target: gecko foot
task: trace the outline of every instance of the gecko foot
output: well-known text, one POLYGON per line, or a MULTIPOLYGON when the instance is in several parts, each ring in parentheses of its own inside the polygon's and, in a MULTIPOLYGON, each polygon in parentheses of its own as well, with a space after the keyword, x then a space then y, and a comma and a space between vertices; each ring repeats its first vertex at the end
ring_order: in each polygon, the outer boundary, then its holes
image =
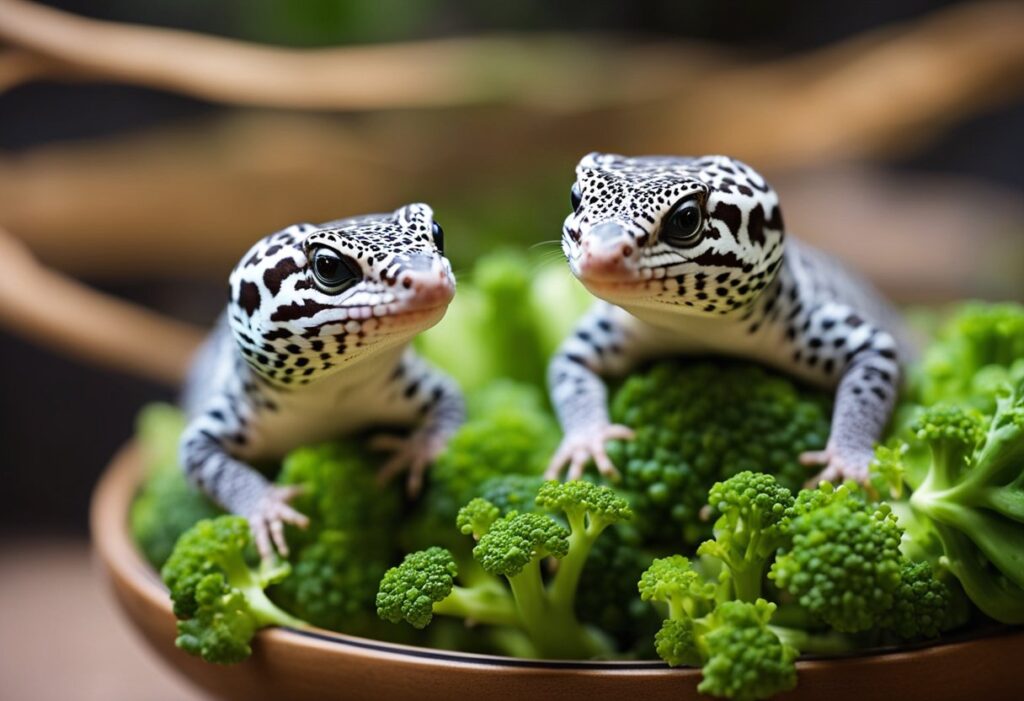
POLYGON ((600 473, 609 479, 618 480, 619 474, 608 455, 605 446, 606 441, 617 439, 630 441, 635 435, 632 429, 623 425, 609 424, 579 431, 566 435, 551 460, 545 473, 545 479, 558 479, 568 465, 567 478, 573 481, 582 478, 586 464, 592 458, 600 473))
POLYGON ((384 434, 373 437, 370 442, 370 450, 392 452, 391 456, 378 472, 378 483, 385 484, 402 472, 407 472, 406 488, 409 496, 414 497, 418 495, 422 487, 424 475, 428 467, 443 450, 445 446, 445 438, 417 431, 406 437, 384 434))
POLYGON ((820 473, 805 483, 806 488, 816 488, 821 481, 837 483, 847 480, 853 480, 865 486, 869 479, 869 466, 873 456, 873 450, 846 450, 840 451, 832 447, 828 447, 821 451, 808 451, 801 454, 798 459, 802 465, 810 467, 824 466, 820 473))
POLYGON ((246 515, 258 552, 263 560, 270 560, 274 555, 275 549, 283 557, 287 557, 289 552, 284 533, 284 524, 289 523, 300 528, 306 528, 309 522, 307 517, 291 507, 288 502, 301 492, 301 487, 293 486, 286 487, 270 486, 255 506, 252 513, 246 515))

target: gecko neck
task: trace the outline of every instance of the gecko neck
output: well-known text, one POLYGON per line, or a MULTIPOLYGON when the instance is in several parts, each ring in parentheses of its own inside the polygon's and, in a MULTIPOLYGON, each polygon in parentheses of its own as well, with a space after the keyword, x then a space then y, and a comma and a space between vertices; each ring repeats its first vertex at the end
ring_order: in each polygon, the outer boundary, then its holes
POLYGON ((316 381, 306 385, 285 384, 263 375, 250 363, 245 363, 246 369, 262 383, 278 392, 293 394, 322 392, 325 388, 354 387, 371 383, 393 372, 411 343, 411 338, 405 338, 383 348, 375 348, 371 351, 350 356, 337 356, 335 360, 336 367, 333 372, 320 376, 316 381))

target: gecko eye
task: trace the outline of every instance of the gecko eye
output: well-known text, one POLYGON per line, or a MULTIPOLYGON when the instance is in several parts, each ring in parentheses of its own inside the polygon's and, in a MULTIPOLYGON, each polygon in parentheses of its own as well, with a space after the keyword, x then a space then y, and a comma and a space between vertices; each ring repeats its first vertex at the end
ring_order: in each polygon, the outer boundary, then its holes
POLYGON ((319 288, 323 291, 329 293, 338 293, 347 289, 362 279, 362 273, 358 264, 349 257, 341 255, 329 248, 322 247, 314 250, 311 259, 313 274, 319 288))
POLYGON ((570 193, 571 204, 573 211, 577 211, 581 205, 582 199, 582 193, 578 183, 573 183, 570 193))
POLYGON ((432 224, 432 234, 435 245, 441 255, 444 255, 444 234, 443 229, 435 220, 432 224))
POLYGON ((703 227, 703 214, 698 202, 692 199, 688 199, 676 205, 666 216, 661 227, 660 238, 670 245, 677 247, 690 247, 694 245, 700 240, 703 227))

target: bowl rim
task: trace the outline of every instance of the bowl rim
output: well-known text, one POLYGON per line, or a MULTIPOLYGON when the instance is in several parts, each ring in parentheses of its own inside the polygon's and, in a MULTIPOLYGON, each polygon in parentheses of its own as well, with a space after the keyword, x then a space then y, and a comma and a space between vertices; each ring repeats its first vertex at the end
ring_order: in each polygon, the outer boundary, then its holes
MULTIPOLYGON (((131 536, 128 524, 131 502, 137 490, 142 471, 142 454, 137 442, 130 440, 118 450, 94 489, 90 509, 90 527, 94 551, 110 576, 113 571, 153 605, 173 617, 171 601, 158 574, 144 558, 131 536)), ((483 667, 530 670, 565 670, 606 673, 642 671, 646 674, 700 674, 699 668, 685 667, 672 668, 660 660, 554 660, 530 659, 428 648, 381 641, 337 632, 311 626, 305 629, 275 626, 258 631, 256 639, 288 644, 347 647, 366 652, 374 652, 427 662, 441 662, 478 668, 483 667)), ((896 658, 922 650, 931 650, 968 643, 974 640, 1021 633, 1022 627, 996 624, 928 641, 905 645, 874 648, 835 655, 801 656, 797 663, 798 671, 824 664, 854 659, 881 658, 896 658)))

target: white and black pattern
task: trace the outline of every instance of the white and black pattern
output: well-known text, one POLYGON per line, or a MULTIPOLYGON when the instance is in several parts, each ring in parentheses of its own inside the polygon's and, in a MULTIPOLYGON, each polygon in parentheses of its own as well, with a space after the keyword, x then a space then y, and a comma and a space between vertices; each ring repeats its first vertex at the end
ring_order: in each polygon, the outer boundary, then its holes
POLYGON ((555 476, 568 464, 570 477, 578 477, 591 457, 604 474, 614 470, 603 448, 606 439, 631 435, 629 427, 609 425, 603 377, 625 373, 643 359, 674 354, 721 353, 760 361, 819 385, 838 389, 831 437, 821 451, 800 456, 805 463, 825 465, 822 479, 865 479, 872 449, 892 411, 900 379, 900 359, 912 351, 898 314, 871 286, 830 257, 786 235, 777 195, 762 177, 745 164, 722 155, 693 158, 643 157, 591 154, 581 159, 572 191, 573 210, 563 226, 563 248, 573 273, 601 301, 555 355, 548 370, 551 395, 566 435, 548 473, 555 476))
POLYGON ((303 443, 331 438, 378 424, 417 426, 409 439, 384 441, 396 454, 381 470, 387 476, 408 468, 410 489, 418 489, 424 467, 435 457, 464 418, 463 398, 454 383, 407 348, 414 335, 439 322, 454 294, 454 277, 443 253, 443 234, 427 204, 412 204, 390 213, 356 217, 317 225, 299 224, 267 236, 250 249, 231 273, 226 314, 196 358, 182 401, 191 419, 180 444, 183 467, 192 481, 226 509, 249 518, 263 554, 270 552, 270 541, 283 550, 282 521, 301 522, 304 518, 286 506, 291 493, 276 489, 248 463, 278 456, 303 443))

